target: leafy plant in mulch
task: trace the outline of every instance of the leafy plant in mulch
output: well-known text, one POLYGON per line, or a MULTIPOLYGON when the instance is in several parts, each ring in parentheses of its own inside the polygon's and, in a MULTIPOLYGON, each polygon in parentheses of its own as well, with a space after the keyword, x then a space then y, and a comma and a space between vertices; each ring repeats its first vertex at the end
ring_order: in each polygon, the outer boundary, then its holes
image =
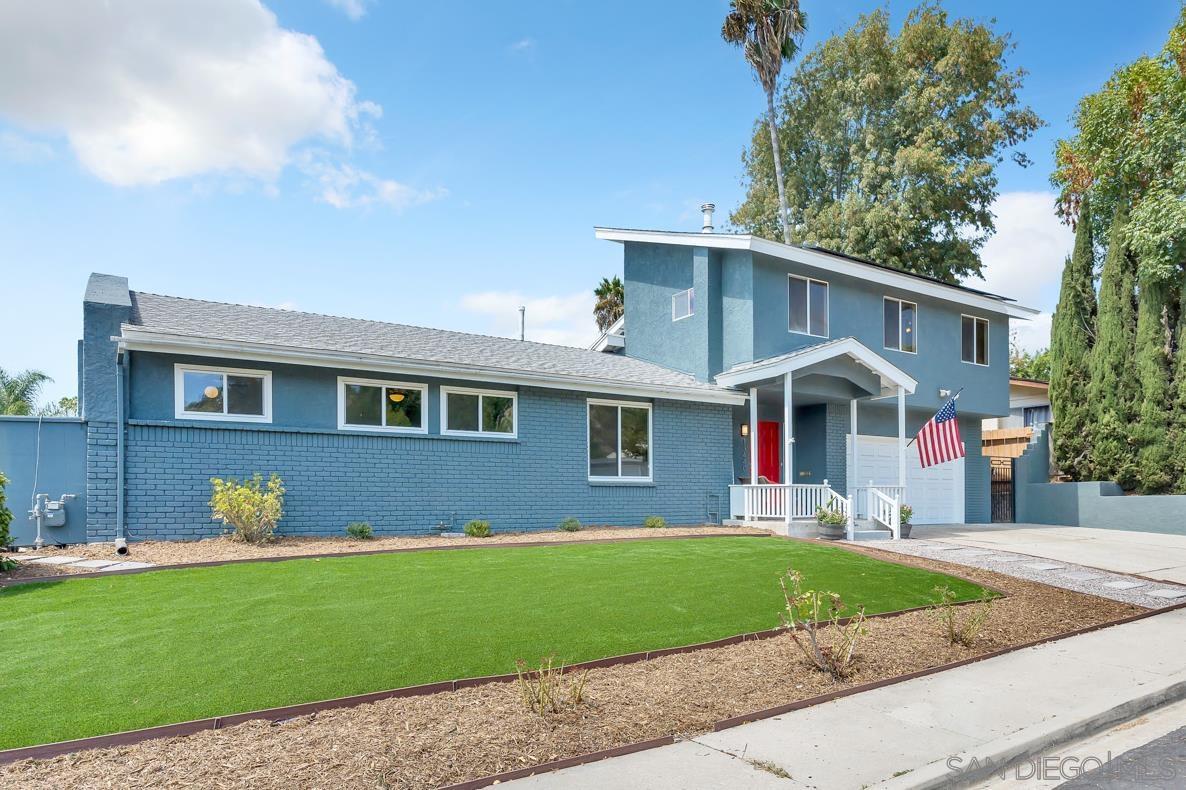
POLYGON ((491 527, 489 521, 475 519, 468 522, 464 525, 464 532, 466 536, 477 538, 483 538, 491 536, 491 527))
POLYGON ((257 473, 251 478, 240 482, 233 478, 223 479, 211 478, 212 494, 209 504, 213 518, 233 527, 232 539, 254 544, 268 543, 273 540, 276 527, 283 514, 283 499, 285 491, 281 478, 274 472, 265 485, 261 474, 257 473))
POLYGON ((987 591, 976 603, 965 606, 956 606, 957 594, 945 585, 934 587, 937 602, 928 610, 942 628, 951 646, 960 645, 966 647, 973 647, 982 629, 992 614, 994 599, 987 591))
POLYGON ((784 610, 780 615, 782 625, 815 668, 830 675, 835 680, 844 680, 855 672, 856 646, 859 639, 866 634, 864 607, 860 607, 845 623, 840 616, 846 608, 839 594, 832 592, 802 589, 802 573, 790 568, 778 581, 784 597, 784 610), (834 637, 828 642, 821 635, 830 629, 834 637))
POLYGON ((576 707, 585 701, 584 693, 589 670, 584 670, 574 677, 572 672, 566 672, 563 665, 556 666, 554 654, 541 658, 538 669, 529 669, 525 661, 520 660, 516 661, 517 680, 522 700, 529 710, 539 715, 556 714, 576 707))
POLYGON ((582 525, 579 519, 570 516, 563 519, 558 523, 558 527, 559 531, 574 532, 582 530, 582 525))
POLYGON ((666 527, 666 520, 661 516, 653 515, 645 518, 643 525, 646 528, 662 528, 666 527))
POLYGON ((371 525, 367 522, 352 522, 346 527, 346 531, 349 537, 359 540, 368 540, 373 539, 374 533, 371 525))

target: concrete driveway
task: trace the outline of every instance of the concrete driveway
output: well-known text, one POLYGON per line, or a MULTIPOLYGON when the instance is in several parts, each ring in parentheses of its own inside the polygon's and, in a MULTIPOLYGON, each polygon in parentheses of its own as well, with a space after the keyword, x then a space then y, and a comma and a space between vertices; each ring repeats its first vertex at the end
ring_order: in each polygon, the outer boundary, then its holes
POLYGON ((965 546, 1010 551, 1122 573, 1139 575, 1186 585, 1186 536, 1132 531, 1030 524, 962 524, 953 525, 914 526, 912 537, 965 546))

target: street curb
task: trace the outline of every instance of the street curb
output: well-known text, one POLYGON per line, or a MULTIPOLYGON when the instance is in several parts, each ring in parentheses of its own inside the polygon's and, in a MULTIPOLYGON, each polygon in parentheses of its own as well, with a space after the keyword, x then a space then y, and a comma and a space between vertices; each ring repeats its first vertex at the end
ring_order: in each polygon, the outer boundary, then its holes
POLYGON ((988 779, 1015 763, 1041 756, 1046 750, 1104 730, 1160 706, 1186 698, 1186 677, 1180 672, 1145 694, 1124 701, 1105 709, 1083 707, 1072 710, 1069 715, 1031 726, 948 758, 970 769, 957 772, 948 767, 948 760, 930 763, 905 775, 880 782, 872 786, 886 790, 931 790, 970 787, 988 779))

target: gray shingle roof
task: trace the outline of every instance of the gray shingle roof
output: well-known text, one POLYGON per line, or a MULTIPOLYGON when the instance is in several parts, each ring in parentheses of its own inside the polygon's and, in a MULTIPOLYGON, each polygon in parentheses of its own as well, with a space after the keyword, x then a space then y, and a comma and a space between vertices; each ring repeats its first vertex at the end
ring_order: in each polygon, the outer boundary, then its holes
POLYGON ((611 384, 669 387, 720 393, 729 390, 710 383, 700 382, 691 375, 630 357, 565 346, 367 320, 261 307, 202 301, 133 291, 131 325, 144 330, 191 337, 262 344, 311 351, 358 353, 426 363, 434 362, 519 373, 594 379, 611 384))

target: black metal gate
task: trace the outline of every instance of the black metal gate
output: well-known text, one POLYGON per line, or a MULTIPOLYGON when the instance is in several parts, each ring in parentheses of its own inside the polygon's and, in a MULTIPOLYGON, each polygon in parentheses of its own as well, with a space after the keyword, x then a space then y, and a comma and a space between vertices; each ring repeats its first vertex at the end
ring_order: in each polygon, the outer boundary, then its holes
POLYGON ((991 458, 991 518, 994 523, 1012 523, 1015 517, 1014 512, 1013 458, 991 458))

